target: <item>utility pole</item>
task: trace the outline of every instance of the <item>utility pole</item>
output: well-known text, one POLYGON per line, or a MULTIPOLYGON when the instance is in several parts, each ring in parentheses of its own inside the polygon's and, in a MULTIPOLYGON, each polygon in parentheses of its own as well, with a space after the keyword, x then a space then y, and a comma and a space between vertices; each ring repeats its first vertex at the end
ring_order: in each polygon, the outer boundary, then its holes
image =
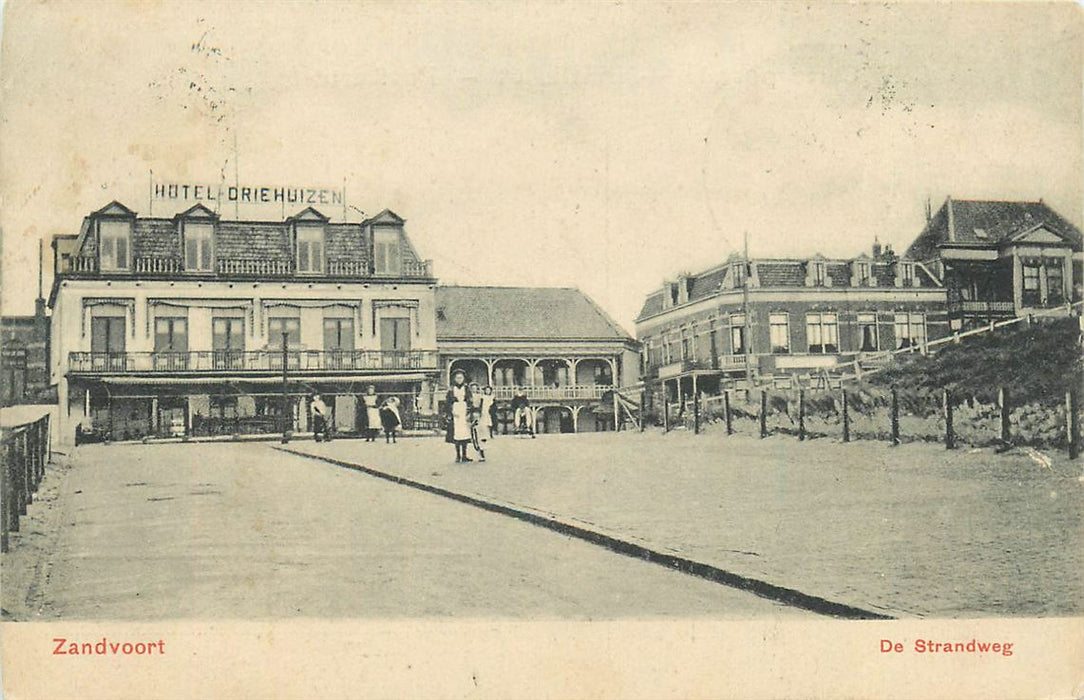
POLYGON ((283 331, 282 336, 282 408, 283 432, 281 440, 282 445, 289 443, 289 426, 290 422, 289 415, 288 380, 288 333, 283 331))
POLYGON ((745 372, 746 389, 750 389, 751 381, 750 356, 752 334, 749 310, 749 301, 748 286, 751 269, 749 258, 748 232, 746 229, 743 233, 744 242, 742 287, 743 291, 742 305, 743 315, 743 348, 745 372))

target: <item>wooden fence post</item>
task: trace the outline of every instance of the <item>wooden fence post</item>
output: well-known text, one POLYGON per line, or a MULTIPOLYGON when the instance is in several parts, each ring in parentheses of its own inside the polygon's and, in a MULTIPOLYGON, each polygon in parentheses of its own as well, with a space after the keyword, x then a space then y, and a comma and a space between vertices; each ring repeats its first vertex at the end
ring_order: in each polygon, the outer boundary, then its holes
POLYGON ((1011 437, 1010 432, 1010 418, 1009 395, 1007 388, 1001 387, 999 390, 998 402, 1000 410, 1000 440, 1005 443, 1009 442, 1011 437))
POLYGON ((2 461, 0 465, 0 552, 7 552, 9 548, 9 539, 8 534, 10 527, 12 493, 9 466, 10 462, 9 455, 10 445, 4 443, 0 448, 0 457, 2 461))
POLYGON ((759 437, 764 439, 767 435, 767 425, 766 425, 768 398, 766 389, 761 389, 761 405, 759 419, 759 437))
POLYGON ((805 440, 806 436, 805 423, 805 400, 804 389, 799 389, 798 411, 799 439, 800 441, 805 440))
POLYGON ((1079 436, 1078 405, 1077 392, 1071 389, 1066 392, 1066 419, 1067 439, 1070 460, 1078 458, 1080 453, 1079 446, 1079 436))
POLYGON ((724 391, 724 412, 727 435, 733 435, 733 430, 730 402, 730 390, 728 389, 724 391))
POLYGON ((891 391, 891 444, 897 447, 900 443, 899 418, 899 410, 898 391, 894 386, 891 391))
POLYGON ((845 388, 841 389, 842 397, 842 422, 843 434, 842 439, 845 444, 850 441, 849 409, 847 392, 845 388))
POLYGON ((947 389, 942 389, 942 400, 943 412, 945 423, 945 433, 944 440, 946 449, 954 449, 956 446, 956 441, 953 422, 953 404, 951 395, 947 389))

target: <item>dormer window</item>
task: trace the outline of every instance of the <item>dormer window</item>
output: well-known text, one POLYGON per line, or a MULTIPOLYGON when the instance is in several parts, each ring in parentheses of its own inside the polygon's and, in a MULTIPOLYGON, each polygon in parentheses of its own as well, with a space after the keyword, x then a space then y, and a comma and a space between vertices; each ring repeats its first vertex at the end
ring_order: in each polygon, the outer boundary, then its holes
POLYGON ((373 229, 374 241, 374 270, 376 275, 384 275, 397 276, 401 275, 402 261, 400 246, 400 238, 398 228, 378 226, 373 229))
POLYGON ((740 288, 745 286, 746 273, 745 262, 735 263, 731 264, 730 274, 733 288, 740 288))
POLYGON ((915 267, 913 263, 907 262, 900 262, 900 275, 904 286, 913 286, 915 278, 915 267))
POLYGON ((824 286, 826 279, 826 265, 822 262, 812 262, 811 265, 810 275, 813 285, 820 286, 824 286))
POLYGON ((102 219, 98 222, 100 270, 105 271, 128 271, 130 267, 130 245, 131 223, 127 220, 102 219))
POLYGON ((324 269, 324 229, 323 225, 303 224, 299 223, 296 228, 297 242, 297 273, 322 273, 324 269))
POLYGON ((185 269, 189 271, 204 272, 209 272, 213 270, 213 249, 212 251, 214 227, 212 223, 198 222, 185 222, 183 226, 185 257, 185 269))
POLYGON ((860 261, 856 263, 856 272, 857 284, 860 286, 868 286, 871 278, 871 266, 869 262, 860 261))

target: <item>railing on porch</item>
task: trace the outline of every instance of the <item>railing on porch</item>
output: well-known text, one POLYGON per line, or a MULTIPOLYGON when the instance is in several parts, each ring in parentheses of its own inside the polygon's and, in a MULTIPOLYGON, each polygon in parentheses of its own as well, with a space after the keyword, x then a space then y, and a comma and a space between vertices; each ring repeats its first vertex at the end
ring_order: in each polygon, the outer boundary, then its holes
MULTIPOLYGON (((535 386, 524 387, 528 398, 532 400, 599 399, 614 388, 610 385, 599 385, 535 386)), ((494 397, 498 400, 511 400, 515 393, 515 387, 509 386, 495 386, 494 391, 494 397)))
POLYGON ((950 314, 957 313, 968 315, 991 316, 1012 316, 1015 312, 1014 302, 1010 301, 961 300, 948 303, 948 310, 950 314))
MULTIPOLYGON (((251 372, 270 371, 282 371, 283 353, 279 350, 233 351, 217 351, 98 353, 92 352, 69 352, 69 371, 79 373, 107 373, 158 372, 167 373, 205 371, 251 372)), ((298 371, 368 371, 391 370, 430 370, 437 368, 437 354, 435 350, 398 350, 394 351, 372 350, 292 350, 287 353, 287 369, 298 371)))

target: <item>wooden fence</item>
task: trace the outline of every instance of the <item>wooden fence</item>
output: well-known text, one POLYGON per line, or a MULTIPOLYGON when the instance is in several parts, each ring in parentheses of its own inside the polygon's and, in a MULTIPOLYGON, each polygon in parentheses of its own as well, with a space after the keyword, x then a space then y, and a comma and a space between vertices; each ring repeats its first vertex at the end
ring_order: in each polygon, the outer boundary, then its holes
POLYGON ((882 439, 895 446, 905 440, 942 441, 947 449, 954 449, 960 441, 970 444, 1008 446, 1016 443, 1064 446, 1073 460, 1080 455, 1080 410, 1078 390, 1072 388, 1064 393, 1064 403, 1042 402, 1015 403, 1005 387, 999 389, 996 404, 985 405, 971 397, 955 395, 944 389, 935 397, 908 392, 903 395, 897 387, 888 390, 850 389, 781 391, 763 387, 753 390, 726 390, 718 396, 701 396, 699 400, 664 404, 661 418, 665 432, 680 424, 698 434, 705 422, 722 423, 728 435, 753 430, 761 439, 773 434, 791 434, 802 440, 814 437, 837 437, 846 443, 854 439, 882 439))
POLYGON ((0 551, 7 552, 9 548, 9 532, 18 532, 20 528, 20 517, 26 514, 44 474, 46 464, 50 463, 49 434, 49 416, 45 415, 38 420, 11 428, 2 429, 2 467, 0 471, 0 551))

